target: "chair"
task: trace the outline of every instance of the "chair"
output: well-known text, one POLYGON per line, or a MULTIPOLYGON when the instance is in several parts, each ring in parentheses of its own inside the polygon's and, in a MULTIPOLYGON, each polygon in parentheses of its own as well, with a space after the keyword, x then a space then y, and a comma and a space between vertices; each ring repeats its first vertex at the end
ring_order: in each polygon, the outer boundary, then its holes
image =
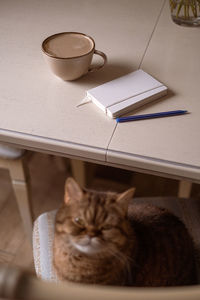
POLYGON ((5 145, 6 144, 0 144, 0 168, 8 169, 11 179, 12 185, 15 195, 17 203, 23 223, 26 233, 30 240, 32 240, 33 218, 32 214, 30 197, 31 195, 30 190, 30 186, 28 173, 26 169, 26 161, 28 153, 24 150, 19 149, 5 145))
MULTIPOLYGON (((57 209, 43 214, 38 217, 34 224, 33 237, 33 246, 34 262, 37 275, 42 279, 50 281, 58 282, 59 281, 56 275, 56 273, 52 264, 52 245, 54 237, 54 230, 55 216, 57 209)), ((184 199, 164 197, 147 197, 145 198, 135 198, 132 200, 136 203, 150 203, 159 206, 167 208, 180 218, 186 225, 199 249, 200 249, 200 235, 199 237, 200 223, 199 212, 197 208, 198 206, 198 201, 195 199, 184 199)), ((199 270, 200 268, 200 261, 199 264, 199 270)))

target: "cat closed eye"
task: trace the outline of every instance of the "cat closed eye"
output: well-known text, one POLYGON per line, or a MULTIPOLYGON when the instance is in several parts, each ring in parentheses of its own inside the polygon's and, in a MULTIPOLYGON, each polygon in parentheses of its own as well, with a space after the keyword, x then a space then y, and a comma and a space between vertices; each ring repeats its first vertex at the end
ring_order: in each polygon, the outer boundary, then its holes
POLYGON ((79 217, 75 217, 74 220, 75 223, 80 226, 84 226, 84 221, 79 217))
POLYGON ((110 230, 114 227, 110 225, 106 225, 102 227, 102 230, 110 230))

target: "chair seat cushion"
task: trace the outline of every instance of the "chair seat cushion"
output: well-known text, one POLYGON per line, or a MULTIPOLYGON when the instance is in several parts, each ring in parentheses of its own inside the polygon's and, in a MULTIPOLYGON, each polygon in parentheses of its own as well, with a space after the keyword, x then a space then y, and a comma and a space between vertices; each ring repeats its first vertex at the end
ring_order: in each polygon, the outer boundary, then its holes
POLYGON ((58 281, 52 262, 52 248, 54 236, 54 231, 55 217, 57 210, 54 210, 43 214, 38 217, 34 223, 33 232, 33 249, 34 263, 37 276, 43 279, 43 280, 54 281, 58 281))
POLYGON ((9 159, 15 159, 19 158, 24 154, 25 150, 20 149, 13 147, 5 145, 0 143, 0 158, 9 159))
MULTIPOLYGON (((37 276, 45 280, 58 282, 59 281, 52 263, 52 248, 54 236, 54 229, 56 210, 48 212, 41 214, 34 223, 33 238, 33 245, 34 263, 37 276)), ((133 199, 134 202, 141 203, 151 203, 158 206, 167 208, 171 211, 181 219, 183 220, 193 237, 195 242, 200 250, 200 234, 199 236, 200 225, 199 210, 197 209, 198 201, 195 199, 184 199, 161 197, 155 197, 153 198, 137 198, 133 199)))

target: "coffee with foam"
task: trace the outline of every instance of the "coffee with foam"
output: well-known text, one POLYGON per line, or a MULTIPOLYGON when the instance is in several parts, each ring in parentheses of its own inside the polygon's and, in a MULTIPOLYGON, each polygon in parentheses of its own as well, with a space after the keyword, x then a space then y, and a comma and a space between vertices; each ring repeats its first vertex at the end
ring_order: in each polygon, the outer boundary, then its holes
POLYGON ((64 80, 68 80, 69 81, 77 79, 90 72, 96 71, 102 68, 105 64, 107 60, 106 55, 102 52, 95 49, 95 43, 93 39, 85 34, 77 32, 62 32, 50 36, 45 39, 42 43, 42 50, 44 58, 46 62, 49 66, 52 72, 58 77, 64 80), (103 59, 102 63, 96 66, 92 64, 93 55, 99 55, 103 59))
POLYGON ((50 55, 54 57, 61 58, 67 58, 78 57, 86 54, 90 52, 94 47, 94 41, 89 37, 85 35, 77 33, 59 33, 61 34, 57 34, 46 40, 44 47, 45 51, 50 55))

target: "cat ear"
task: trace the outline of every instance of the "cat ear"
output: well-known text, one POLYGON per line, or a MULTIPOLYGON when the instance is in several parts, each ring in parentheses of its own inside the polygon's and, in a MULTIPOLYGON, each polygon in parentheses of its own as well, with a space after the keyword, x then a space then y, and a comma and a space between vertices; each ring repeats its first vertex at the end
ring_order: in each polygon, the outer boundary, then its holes
POLYGON ((69 177, 70 178, 67 178, 65 185, 65 192, 64 201, 67 205, 71 200, 80 201, 82 199, 83 193, 82 189, 81 188, 78 184, 73 178, 69 177))
POLYGON ((130 200, 132 199, 135 192, 135 188, 131 188, 126 191, 122 193, 117 196, 117 202, 126 214, 130 200))

